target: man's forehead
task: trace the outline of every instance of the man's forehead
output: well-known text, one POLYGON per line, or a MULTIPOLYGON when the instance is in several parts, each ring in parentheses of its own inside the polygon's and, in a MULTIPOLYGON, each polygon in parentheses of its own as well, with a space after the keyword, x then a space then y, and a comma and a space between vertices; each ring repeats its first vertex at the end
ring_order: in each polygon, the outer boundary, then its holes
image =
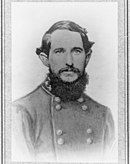
POLYGON ((60 47, 69 46, 78 47, 76 46, 80 47, 83 47, 83 45, 81 37, 79 33, 77 32, 75 32, 67 30, 56 30, 56 31, 52 33, 51 38, 51 46, 52 48, 56 48, 57 46, 60 47))

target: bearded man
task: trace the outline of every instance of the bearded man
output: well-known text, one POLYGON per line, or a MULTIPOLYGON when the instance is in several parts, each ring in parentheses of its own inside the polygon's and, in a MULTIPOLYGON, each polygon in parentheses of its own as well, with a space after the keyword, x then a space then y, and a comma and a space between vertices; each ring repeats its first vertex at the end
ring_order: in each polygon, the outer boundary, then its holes
POLYGON ((114 124, 110 109, 98 103, 84 93, 86 85, 88 84, 88 76, 85 70, 91 56, 92 51, 91 48, 94 43, 89 41, 86 30, 75 23, 70 21, 61 21, 54 24, 43 36, 41 47, 36 49, 36 53, 39 57, 44 65, 50 69, 44 82, 40 85, 32 92, 16 101, 13 104, 14 107, 13 112, 13 118, 14 144, 13 148, 21 152, 20 156, 21 160, 31 160, 45 162, 76 162, 97 161, 103 159, 104 155, 112 145, 114 138, 114 124))

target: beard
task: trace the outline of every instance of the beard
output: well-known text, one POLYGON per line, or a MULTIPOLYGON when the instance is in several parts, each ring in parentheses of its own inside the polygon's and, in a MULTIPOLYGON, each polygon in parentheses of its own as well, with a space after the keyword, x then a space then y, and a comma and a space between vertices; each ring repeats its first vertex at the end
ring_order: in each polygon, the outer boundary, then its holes
POLYGON ((59 76, 54 73, 49 69, 49 72, 48 77, 50 78, 51 92, 53 94, 58 97, 60 97, 63 102, 72 101, 74 101, 78 99, 84 91, 86 87, 86 84, 88 84, 88 75, 85 71, 81 74, 83 75, 81 75, 78 70, 78 77, 75 81, 71 82, 67 82, 62 80, 59 76))

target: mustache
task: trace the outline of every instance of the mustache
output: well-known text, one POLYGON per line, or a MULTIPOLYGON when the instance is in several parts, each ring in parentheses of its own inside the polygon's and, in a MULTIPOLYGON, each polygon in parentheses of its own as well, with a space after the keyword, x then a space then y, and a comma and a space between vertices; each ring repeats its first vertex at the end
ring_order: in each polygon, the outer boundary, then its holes
POLYGON ((67 68, 63 68, 59 70, 59 74, 64 73, 62 72, 72 71, 72 72, 80 74, 80 70, 78 68, 72 67, 65 67, 67 68))

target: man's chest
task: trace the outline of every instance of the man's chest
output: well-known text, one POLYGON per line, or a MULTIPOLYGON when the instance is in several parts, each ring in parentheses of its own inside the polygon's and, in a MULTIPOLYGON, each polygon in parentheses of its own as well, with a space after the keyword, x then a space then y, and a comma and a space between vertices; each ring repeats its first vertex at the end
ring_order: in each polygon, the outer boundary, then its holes
POLYGON ((89 104, 85 105, 86 104, 76 103, 59 103, 52 101, 49 106, 45 109, 41 115, 42 117, 43 123, 41 123, 42 126, 39 138, 40 143, 41 143, 39 148, 43 150, 50 147, 55 151, 59 152, 72 151, 78 151, 87 150, 91 153, 91 149, 97 151, 96 149, 103 147, 104 127, 104 120, 101 116, 101 115, 94 112, 91 108, 89 104), (45 115, 44 113, 47 109, 47 113, 45 115))

